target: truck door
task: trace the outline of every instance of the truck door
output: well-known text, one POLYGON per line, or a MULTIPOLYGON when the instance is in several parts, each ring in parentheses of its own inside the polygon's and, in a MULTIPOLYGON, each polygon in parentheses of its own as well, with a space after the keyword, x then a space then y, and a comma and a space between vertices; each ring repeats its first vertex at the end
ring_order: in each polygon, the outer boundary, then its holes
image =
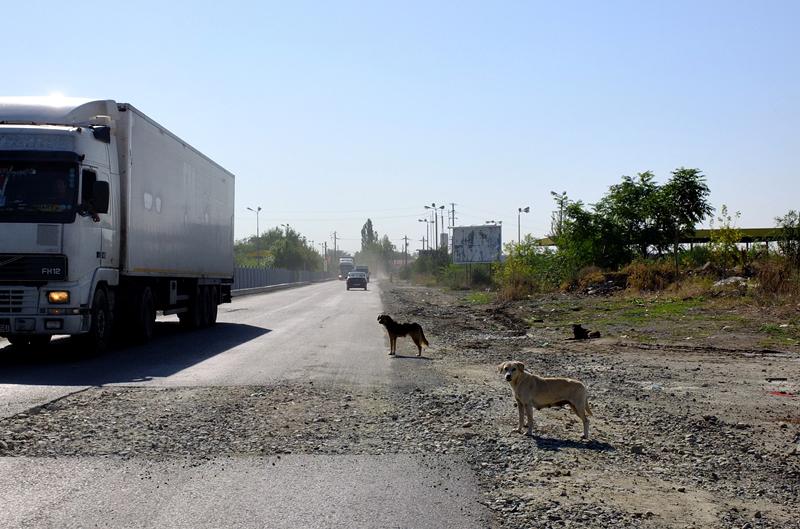
MULTIPOLYGON (((115 234, 115 225, 117 201, 113 199, 109 201, 108 214, 101 214, 99 223, 101 232, 100 266, 107 267, 117 267, 117 261, 118 250, 117 248, 118 240, 115 234)), ((98 174, 98 178, 103 181, 109 182, 109 188, 112 184, 108 171, 104 169, 99 169, 98 174)), ((110 189, 110 197, 115 197, 114 189, 110 189)))
POLYGON ((98 172, 97 168, 83 168, 81 175, 81 194, 79 211, 81 215, 80 221, 84 224, 83 231, 87 234, 85 239, 90 246, 89 251, 94 251, 95 255, 96 263, 101 266, 104 260, 102 224, 100 218, 106 215, 99 216, 94 213, 91 204, 94 184, 98 179, 98 172))

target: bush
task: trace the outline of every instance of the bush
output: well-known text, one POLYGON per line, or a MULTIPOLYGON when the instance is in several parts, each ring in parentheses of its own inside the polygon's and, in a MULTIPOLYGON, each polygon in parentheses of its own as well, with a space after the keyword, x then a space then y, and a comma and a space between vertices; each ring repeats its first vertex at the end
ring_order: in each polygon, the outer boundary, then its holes
POLYGON ((581 270, 578 275, 577 284, 580 289, 585 289, 594 286, 604 284, 606 280, 606 276, 599 267, 593 266, 586 267, 581 270))
POLYGON ((710 253, 714 263, 722 269, 729 269, 739 265, 744 265, 742 253, 738 248, 737 243, 742 239, 742 230, 736 227, 736 223, 741 216, 740 212, 736 212, 732 215, 728 213, 727 206, 723 205, 719 215, 716 220, 717 223, 716 228, 713 218, 711 222, 710 239, 710 253))
POLYGON ((633 262, 624 268, 622 271, 628 274, 627 284, 628 288, 644 291, 656 291, 663 290, 676 280, 674 265, 666 261, 647 261, 639 260, 633 262))
POLYGON ((523 242, 518 244, 509 244, 506 248, 507 256, 505 262, 495 265, 495 279, 499 287, 499 297, 504 300, 521 299, 526 297, 535 292, 550 291, 556 289, 563 280, 565 266, 562 260, 563 255, 540 246, 528 235, 523 242))
POLYGON ((791 296, 796 297, 800 296, 800 270, 795 267, 791 259, 785 256, 774 256, 763 259, 754 264, 756 278, 758 282, 757 292, 762 295, 771 296, 791 296))
POLYGON ((701 268, 707 263, 711 262, 712 256, 710 248, 705 245, 697 245, 685 251, 681 254, 681 264, 683 268, 694 269, 701 268))

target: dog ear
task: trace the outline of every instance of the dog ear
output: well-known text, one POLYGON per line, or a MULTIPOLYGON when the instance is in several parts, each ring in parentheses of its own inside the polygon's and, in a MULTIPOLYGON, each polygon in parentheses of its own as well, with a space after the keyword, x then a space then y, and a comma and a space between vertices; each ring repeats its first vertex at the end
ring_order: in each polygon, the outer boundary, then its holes
POLYGON ((504 367, 506 363, 504 362, 502 363, 501 363, 496 366, 497 370, 498 373, 502 373, 504 369, 504 367))
POLYGON ((524 371, 524 367, 525 367, 523 363, 519 361, 516 361, 515 363, 517 368, 521 371, 524 371))

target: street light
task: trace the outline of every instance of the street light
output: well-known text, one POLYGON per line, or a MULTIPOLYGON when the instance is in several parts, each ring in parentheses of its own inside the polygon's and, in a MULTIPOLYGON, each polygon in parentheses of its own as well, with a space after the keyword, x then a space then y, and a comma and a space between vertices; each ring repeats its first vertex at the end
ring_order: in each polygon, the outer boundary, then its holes
POLYGON ((250 207, 246 207, 247 210, 251 211, 256 213, 257 219, 257 240, 259 237, 259 214, 262 209, 259 205, 256 209, 254 209, 250 207))
POLYGON ((251 211, 256 213, 257 221, 257 232, 256 249, 258 256, 258 260, 259 264, 261 263, 260 258, 260 244, 259 221, 259 214, 262 209, 259 205, 256 209, 250 207, 246 207, 247 210, 251 211))
POLYGON ((530 213, 530 208, 531 207, 527 206, 523 208, 522 207, 518 208, 518 244, 521 244, 521 225, 520 220, 521 214, 522 212, 526 213, 530 213))
MULTIPOLYGON (((429 226, 431 223, 431 221, 427 219, 418 219, 418 222, 422 222, 426 223, 426 237, 428 238, 428 242, 430 245, 430 235, 429 226)), ((423 250, 425 250, 425 246, 423 243, 423 250)))
POLYGON ((431 206, 425 205, 425 209, 431 209, 433 214, 435 227, 435 232, 436 244, 435 248, 437 249, 439 248, 439 244, 438 237, 439 239, 438 225, 438 221, 437 208, 442 210, 446 207, 443 205, 437 207, 435 203, 431 203, 431 206))

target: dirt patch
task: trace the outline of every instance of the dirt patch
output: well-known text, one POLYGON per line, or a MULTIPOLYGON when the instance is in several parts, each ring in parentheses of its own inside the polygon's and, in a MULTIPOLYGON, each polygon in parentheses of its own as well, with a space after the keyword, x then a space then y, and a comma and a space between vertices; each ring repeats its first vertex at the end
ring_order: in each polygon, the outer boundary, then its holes
POLYGON ((434 367, 447 374, 459 394, 484 393, 494 399, 485 421, 473 425, 473 433, 489 447, 479 470, 487 489, 487 504, 497 512, 503 526, 514 527, 530 524, 543 527, 584 526, 698 527, 800 527, 794 509, 800 499, 800 400, 792 397, 800 392, 800 358, 792 310, 758 310, 738 300, 635 298, 625 295, 606 298, 557 294, 515 303, 470 303, 463 294, 397 285, 385 292, 385 306, 403 319, 414 319, 424 326, 433 346, 434 367), (587 383, 595 413, 591 443, 581 442, 579 421, 565 410, 547 410, 535 414, 534 438, 507 433, 517 422, 509 388, 493 373, 495 364, 511 358, 525 362, 527 369, 546 375, 575 377, 587 383), (570 340, 572 322, 601 331, 602 339, 577 342, 570 340), (780 329, 780 340, 774 340, 775 329, 780 329), (763 321, 776 322, 765 328, 763 321))

